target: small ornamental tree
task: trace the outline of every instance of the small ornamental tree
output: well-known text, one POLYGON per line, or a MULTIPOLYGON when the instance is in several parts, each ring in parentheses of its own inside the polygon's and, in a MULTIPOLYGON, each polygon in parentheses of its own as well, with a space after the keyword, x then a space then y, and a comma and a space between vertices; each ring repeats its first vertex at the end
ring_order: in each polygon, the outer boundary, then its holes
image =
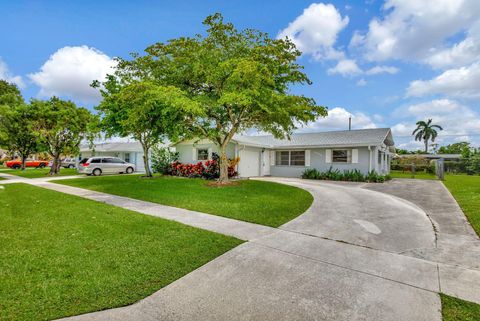
POLYGON ((3 146, 13 154, 18 154, 22 162, 21 169, 25 171, 25 164, 28 156, 39 151, 39 138, 35 129, 35 114, 31 107, 25 104, 21 104, 16 106, 0 106, 0 145, 3 146))
POLYGON ((61 155, 72 154, 78 154, 80 142, 88 136, 89 125, 93 118, 92 114, 86 109, 81 107, 77 107, 73 102, 62 100, 56 97, 54 97, 46 101, 36 100, 32 100, 31 105, 36 114, 36 127, 41 142, 48 154, 52 157, 53 161, 49 175, 54 175, 58 174, 61 165, 60 160, 61 155))
POLYGON ((22 161, 22 170, 25 170, 25 163, 28 156, 38 151, 38 137, 33 127, 35 115, 32 109, 26 105, 20 92, 16 85, 0 80, 0 145, 6 149, 12 154, 18 154, 22 161))
POLYGON ((118 135, 122 137, 132 137, 141 143, 144 154, 143 158, 147 178, 152 176, 149 160, 149 155, 151 148, 159 144, 169 137, 177 137, 181 132, 184 114, 194 112, 198 104, 187 98, 183 92, 174 86, 163 86, 147 81, 132 81, 127 85, 124 81, 123 85, 114 77, 109 77, 102 90, 103 101, 96 108, 102 117, 101 125, 107 136, 118 135))
POLYGON ((134 77, 153 80, 157 83, 174 87, 200 106, 196 114, 186 115, 184 121, 191 137, 208 139, 218 146, 220 153, 220 183, 228 182, 228 162, 226 150, 234 135, 251 128, 270 133, 279 138, 288 137, 296 127, 327 115, 326 107, 317 106, 313 99, 300 95, 293 94, 290 89, 290 85, 311 84, 306 74, 302 72, 303 67, 296 62, 301 53, 289 39, 272 39, 267 34, 251 29, 239 31, 230 23, 225 23, 219 13, 206 18, 204 24, 207 28, 205 36, 199 35, 193 38, 177 38, 164 43, 158 43, 146 49, 147 55, 142 57, 135 55, 133 61, 120 61, 118 67, 119 73, 132 73, 134 77))

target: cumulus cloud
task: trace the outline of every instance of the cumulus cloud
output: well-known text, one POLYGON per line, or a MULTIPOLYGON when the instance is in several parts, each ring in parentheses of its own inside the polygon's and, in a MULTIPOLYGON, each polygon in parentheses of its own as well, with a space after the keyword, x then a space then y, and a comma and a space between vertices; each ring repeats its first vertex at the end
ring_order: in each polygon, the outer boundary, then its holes
POLYGON ((342 58, 344 54, 333 47, 335 43, 338 35, 348 24, 349 20, 348 16, 342 17, 339 11, 332 4, 314 3, 302 11, 304 12, 299 16, 284 29, 279 32, 278 38, 283 38, 288 37, 296 44, 297 48, 305 54, 311 54, 316 60, 327 59, 338 59, 342 58))
POLYGON ((26 86, 25 85, 21 76, 16 75, 12 75, 6 63, 0 58, 0 79, 7 81, 7 82, 16 84, 19 88, 23 88, 26 86))
POLYGON ((397 109, 394 113, 394 116, 405 119, 392 127, 393 135, 405 136, 409 137, 414 129, 416 128, 415 123, 419 120, 433 119, 434 123, 442 126, 444 130, 439 133, 439 136, 450 141, 454 141, 458 136, 468 136, 480 132, 480 114, 470 107, 462 104, 454 100, 448 99, 439 99, 412 105, 397 109))
POLYGON ((355 112, 351 113, 344 108, 340 107, 336 107, 328 111, 328 116, 324 118, 321 118, 305 127, 298 130, 300 132, 312 132, 316 131, 339 130, 348 130, 349 117, 352 117, 352 128, 355 129, 374 128, 378 127, 375 123, 371 117, 361 112, 355 112))
POLYGON ((480 61, 469 66, 455 69, 449 69, 438 76, 430 80, 416 80, 411 82, 407 90, 407 96, 419 97, 428 95, 437 94, 453 97, 466 98, 480 98, 480 61))
POLYGON ((337 65, 327 70, 327 73, 331 75, 335 74, 339 74, 343 76, 348 77, 359 75, 365 75, 369 76, 374 75, 385 73, 390 74, 396 74, 399 70, 398 68, 391 66, 375 66, 371 68, 364 71, 357 65, 356 60, 350 59, 343 59, 338 61, 337 65))
POLYGON ((359 79, 356 83, 357 86, 363 86, 367 85, 367 81, 363 78, 359 79))
POLYGON ((343 76, 352 76, 360 74, 363 72, 357 65, 355 60, 349 59, 343 59, 338 62, 336 66, 327 70, 327 73, 331 75, 334 74, 339 74, 343 76))
POLYGON ((115 65, 114 60, 97 49, 85 46, 79 46, 71 47, 67 46, 60 49, 50 56, 48 60, 43 64, 39 71, 28 76, 40 89, 39 96, 50 96, 55 95, 68 97, 78 101, 90 103, 99 101, 100 95, 98 90, 90 87, 91 81, 105 79, 106 74, 114 72, 112 69, 115 65))
MULTIPOLYGON (((449 38, 461 32, 470 30, 478 19, 478 12, 480 12, 480 0, 460 0, 456 1, 446 0, 387 0, 383 7, 384 16, 370 21, 368 31, 363 34, 358 32, 353 35, 350 45, 354 47, 359 46, 363 49, 367 60, 380 61, 390 59, 421 60, 429 61, 429 57, 433 56, 445 50, 449 46, 445 43, 449 38)), ((472 52, 471 47, 464 43, 458 51, 468 51, 472 52)), ((433 60, 431 64, 438 64, 438 58, 433 60)))
POLYGON ((466 38, 454 44, 450 47, 445 47, 435 48, 431 50, 432 54, 428 57, 424 61, 434 68, 439 69, 464 66, 480 60, 480 21, 476 21, 467 31, 466 38))
POLYGON ((399 70, 398 68, 391 66, 375 66, 365 72, 366 75, 374 75, 383 73, 392 74, 396 74, 399 70))

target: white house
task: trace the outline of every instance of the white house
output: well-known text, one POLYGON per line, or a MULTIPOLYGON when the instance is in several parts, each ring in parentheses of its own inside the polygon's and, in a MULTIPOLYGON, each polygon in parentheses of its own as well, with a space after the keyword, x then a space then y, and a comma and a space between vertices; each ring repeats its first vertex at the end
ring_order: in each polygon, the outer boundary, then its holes
MULTIPOLYGON (((321 171, 326 171, 330 168, 342 170, 357 169, 366 174, 372 170, 380 174, 388 174, 390 170, 390 161, 395 152, 392 134, 389 128, 354 130, 292 134, 290 140, 276 139, 272 136, 235 136, 227 148, 227 154, 228 158, 240 157, 237 171, 241 177, 269 176, 299 177, 306 168, 315 168, 321 171)), ((192 140, 178 143, 173 145, 179 153, 179 161, 183 163, 194 163, 211 159, 213 151, 218 153, 218 147, 208 140, 192 140)))
POLYGON ((144 153, 141 144, 137 141, 133 141, 131 142, 104 142, 95 144, 94 150, 90 149, 88 145, 82 145, 80 148, 80 152, 79 159, 80 159, 92 156, 108 156, 117 157, 127 162, 133 163, 136 167, 136 171, 140 172, 144 172, 145 170, 143 158, 144 153))

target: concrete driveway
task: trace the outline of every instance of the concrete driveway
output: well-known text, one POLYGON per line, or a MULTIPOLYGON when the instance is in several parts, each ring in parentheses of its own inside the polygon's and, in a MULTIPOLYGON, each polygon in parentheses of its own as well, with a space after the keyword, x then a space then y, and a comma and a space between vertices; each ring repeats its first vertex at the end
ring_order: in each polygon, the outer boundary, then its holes
POLYGON ((313 194, 315 201, 306 213, 282 226, 281 229, 340 241, 365 247, 398 253, 417 248, 435 247, 435 234, 432 223, 422 209, 412 203, 398 197, 361 188, 361 184, 326 182, 290 179, 276 179, 279 181, 306 189, 313 194))
MULTIPOLYGON (((418 254, 438 249, 439 238, 436 223, 417 201, 396 193, 405 187, 394 182, 371 185, 367 184, 335 183, 294 179, 262 178, 268 180, 297 186, 307 190, 314 195, 314 203, 306 213, 277 229, 254 229, 253 224, 236 221, 241 232, 248 241, 137 303, 130 306, 73 317, 67 320, 328 320, 441 320, 441 306, 438 291, 476 302, 480 302, 480 270, 462 263, 444 253, 442 258, 449 257, 448 265, 434 256, 424 257, 418 254), (386 194, 372 189, 385 190, 386 194), (246 233, 250 229, 256 233, 246 233)), ((145 214, 161 216, 151 205, 145 214)), ((209 221, 203 221, 201 228, 209 229, 209 221)), ((211 229, 221 231, 218 220, 211 229)), ((188 224, 184 213, 177 219, 188 224)), ((175 213, 171 212, 169 219, 176 219, 175 213)), ((129 202, 124 197, 119 205, 129 202)))

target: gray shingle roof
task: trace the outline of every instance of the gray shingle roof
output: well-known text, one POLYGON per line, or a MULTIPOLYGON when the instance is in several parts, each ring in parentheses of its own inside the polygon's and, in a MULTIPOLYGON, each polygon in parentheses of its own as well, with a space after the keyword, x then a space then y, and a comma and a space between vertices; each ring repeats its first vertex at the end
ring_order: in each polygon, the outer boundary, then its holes
POLYGON ((272 135, 260 136, 243 136, 239 135, 234 137, 234 140, 241 144, 271 148, 306 147, 357 146, 376 146, 384 143, 388 146, 394 146, 393 137, 389 128, 376 128, 372 129, 366 129, 354 130, 307 133, 299 133, 291 135, 290 140, 286 139, 283 140, 274 138, 272 135))
MULTIPOLYGON (((141 144, 137 141, 132 141, 134 142, 119 142, 99 143, 95 144, 95 151, 100 152, 141 152, 142 148, 141 144)), ((83 145, 80 147, 80 151, 84 152, 86 151, 90 151, 90 149, 88 145, 83 145)))

